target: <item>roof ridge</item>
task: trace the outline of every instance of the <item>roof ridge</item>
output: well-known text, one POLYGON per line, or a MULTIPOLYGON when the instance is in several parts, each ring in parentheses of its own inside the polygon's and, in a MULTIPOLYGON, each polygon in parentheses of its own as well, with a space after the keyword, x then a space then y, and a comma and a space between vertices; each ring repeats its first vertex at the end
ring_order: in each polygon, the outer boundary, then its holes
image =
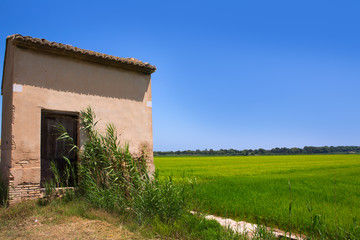
POLYGON ((74 57, 74 58, 83 59, 91 61, 115 66, 146 73, 152 73, 156 71, 156 66, 152 65, 147 62, 143 62, 137 59, 133 58, 123 58, 110 55, 89 50, 83 49, 66 44, 48 41, 47 39, 34 38, 30 36, 23 36, 20 34, 14 34, 7 37, 7 40, 13 40, 15 45, 22 47, 29 48, 35 48, 47 52, 74 57))

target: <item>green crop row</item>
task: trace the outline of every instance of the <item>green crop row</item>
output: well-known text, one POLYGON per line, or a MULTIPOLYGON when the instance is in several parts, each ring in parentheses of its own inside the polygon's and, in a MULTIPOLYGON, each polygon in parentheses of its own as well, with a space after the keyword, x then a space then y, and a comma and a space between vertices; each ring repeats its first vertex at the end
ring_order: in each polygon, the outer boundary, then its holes
POLYGON ((266 225, 321 238, 339 239, 343 238, 354 239, 360 239, 360 155, 312 155, 266 156, 186 157, 155 157, 155 166, 162 176, 170 176, 180 184, 184 184, 184 178, 193 184, 195 183, 192 207, 195 210, 222 216, 266 225))

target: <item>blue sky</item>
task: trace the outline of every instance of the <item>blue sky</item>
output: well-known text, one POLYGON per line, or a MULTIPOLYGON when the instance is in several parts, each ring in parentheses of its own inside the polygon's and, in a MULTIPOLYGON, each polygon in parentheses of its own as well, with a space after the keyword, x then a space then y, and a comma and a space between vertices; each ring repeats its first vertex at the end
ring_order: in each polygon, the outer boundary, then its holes
POLYGON ((225 148, 245 149, 250 148, 296 147, 334 145, 359 145, 360 135, 360 1, 309 1, 269 0, 223 1, 103 1, 42 1, 19 1, 1 0, 0 5, 0 60, 3 65, 6 35, 17 33, 46 39, 121 57, 134 57, 158 66, 158 70, 152 77, 154 150, 216 149, 225 148))

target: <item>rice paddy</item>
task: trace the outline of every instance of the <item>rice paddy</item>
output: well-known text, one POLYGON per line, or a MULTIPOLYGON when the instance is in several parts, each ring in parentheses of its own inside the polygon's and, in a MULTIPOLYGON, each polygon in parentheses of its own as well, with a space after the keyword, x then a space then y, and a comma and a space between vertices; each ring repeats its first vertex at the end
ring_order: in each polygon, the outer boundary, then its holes
POLYGON ((181 185, 184 178, 196 182, 193 193, 192 208, 195 210, 213 214, 220 216, 278 227, 288 231, 293 231, 331 238, 360 238, 360 155, 298 155, 276 156, 228 156, 204 157, 200 156, 194 157, 155 157, 155 165, 161 176, 170 176, 181 185))

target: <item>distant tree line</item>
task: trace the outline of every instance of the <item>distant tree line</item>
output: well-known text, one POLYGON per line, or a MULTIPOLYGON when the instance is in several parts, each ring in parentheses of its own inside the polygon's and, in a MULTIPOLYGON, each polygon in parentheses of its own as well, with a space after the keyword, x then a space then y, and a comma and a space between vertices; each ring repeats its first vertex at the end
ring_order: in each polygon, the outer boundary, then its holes
POLYGON ((229 149, 225 149, 215 150, 211 149, 199 150, 200 149, 195 150, 173 151, 154 151, 154 156, 165 156, 188 155, 197 155, 220 156, 238 156, 261 155, 287 155, 310 154, 343 154, 360 153, 360 146, 328 146, 318 147, 310 146, 306 146, 303 148, 295 148, 297 147, 289 148, 284 147, 282 148, 274 148, 270 150, 262 149, 263 148, 255 149, 247 149, 243 150, 229 149))

